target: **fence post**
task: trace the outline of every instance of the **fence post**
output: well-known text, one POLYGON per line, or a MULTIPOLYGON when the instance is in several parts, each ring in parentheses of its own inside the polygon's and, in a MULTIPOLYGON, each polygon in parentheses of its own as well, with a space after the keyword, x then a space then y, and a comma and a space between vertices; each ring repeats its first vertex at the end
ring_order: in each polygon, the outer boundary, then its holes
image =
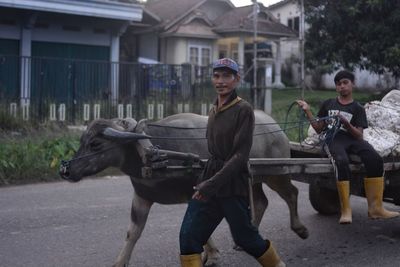
POLYGON ((60 103, 59 110, 59 120, 61 121, 65 121, 66 117, 65 115, 66 113, 66 106, 63 102, 61 105, 60 103))
POLYGON ((158 119, 162 119, 164 116, 164 105, 162 104, 157 104, 157 117, 158 119))
POLYGON ((50 104, 49 109, 49 120, 51 121, 55 121, 56 119, 56 104, 50 104))
POLYGON ((84 113, 83 111, 84 114, 83 115, 83 120, 85 121, 89 121, 90 119, 90 104, 84 104, 83 109, 84 113))
POLYGON ((99 119, 100 117, 100 104, 94 104, 93 111, 93 119, 99 119))
POLYGON ((29 112, 30 106, 29 102, 22 104, 22 116, 23 120, 27 120, 25 121, 29 120, 29 112))
POLYGON ((124 108, 123 104, 118 104, 117 110, 118 116, 119 119, 123 119, 124 117, 124 108))
POLYGON ((147 112, 148 116, 147 115, 148 119, 152 120, 154 117, 154 104, 148 104, 148 108, 147 112))
POLYGON ((14 117, 15 119, 17 116, 17 104, 15 103, 10 103, 10 115, 14 117))
POLYGON ((132 118, 132 106, 131 104, 127 104, 126 107, 126 118, 132 118))

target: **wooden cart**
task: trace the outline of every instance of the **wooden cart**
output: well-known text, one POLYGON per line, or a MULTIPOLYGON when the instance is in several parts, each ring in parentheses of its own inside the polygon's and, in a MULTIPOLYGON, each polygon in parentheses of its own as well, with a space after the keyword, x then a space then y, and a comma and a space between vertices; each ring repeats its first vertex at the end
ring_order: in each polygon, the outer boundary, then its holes
MULTIPOLYGON (((293 175, 293 179, 299 181, 304 182, 309 184, 309 198, 313 208, 322 214, 333 214, 339 212, 340 207, 336 185, 336 179, 334 175, 333 168, 327 157, 323 154, 321 147, 317 147, 309 145, 301 145, 298 143, 290 142, 292 159, 308 159, 315 160, 324 158, 329 163, 318 166, 314 162, 312 166, 320 169, 313 174, 306 172, 293 175)), ((388 157, 384 159, 385 180, 384 201, 390 202, 400 206, 400 157, 388 157)), ((354 155, 350 155, 351 162, 350 166, 353 176, 350 182, 351 194, 359 196, 365 197, 365 193, 363 183, 365 173, 363 165, 358 157, 354 155)))
MULTIPOLYGON (((317 147, 291 142, 291 158, 250 158, 250 168, 254 178, 254 182, 261 182, 262 177, 274 175, 274 176, 291 175, 292 179, 297 181, 304 182, 309 184, 309 197, 311 204, 315 210, 322 214, 331 214, 338 213, 340 208, 333 167, 330 161, 323 153, 321 147, 317 147)), ((159 155, 161 160, 154 159, 154 151, 149 149, 146 153, 154 160, 148 164, 142 168, 142 177, 152 179, 162 179, 198 175, 202 172, 205 160, 201 160, 193 154, 161 150, 157 151, 157 155, 159 155), (172 159, 173 161, 179 160, 180 164, 171 165, 167 162, 172 159)), ((384 158, 385 182, 384 200, 400 206, 400 157, 396 158, 384 158)), ((363 182, 364 174, 364 166, 356 156, 351 156, 351 162, 350 167, 354 176, 351 182, 351 194, 365 197, 363 182)))

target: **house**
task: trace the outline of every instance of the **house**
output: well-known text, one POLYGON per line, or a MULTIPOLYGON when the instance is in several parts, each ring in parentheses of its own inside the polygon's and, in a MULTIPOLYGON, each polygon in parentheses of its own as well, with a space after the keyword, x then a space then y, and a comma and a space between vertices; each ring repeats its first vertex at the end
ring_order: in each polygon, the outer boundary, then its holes
POLYGON ((0 55, 2 59, 0 67, 0 90, 1 98, 14 101, 18 98, 25 104, 29 104, 32 99, 40 99, 42 95, 54 96, 62 100, 73 99, 73 102, 89 88, 88 83, 92 82, 103 83, 110 92, 112 99, 116 100, 118 96, 118 78, 117 63, 110 67, 114 69, 109 77, 90 78, 88 73, 84 73, 85 77, 80 79, 76 76, 72 77, 71 70, 75 68, 81 68, 87 71, 94 68, 86 60, 119 63, 120 45, 120 37, 129 25, 142 20, 142 6, 133 1, 99 0, 21 0, 17 1, 9 0, 0 0, 0 55), (76 66, 71 63, 70 59, 85 61, 86 66, 76 66), (75 90, 70 90, 70 86, 76 86, 75 90), (82 81, 82 85, 76 84, 78 80, 82 81), (77 94, 71 97, 71 91, 77 94))
MULTIPOLYGON (((265 64, 275 63, 275 84, 281 85, 280 76, 280 42, 281 38, 296 37, 296 32, 278 22, 265 6, 258 4, 257 29, 257 35, 254 36, 254 12, 253 5, 236 8, 229 0, 148 0, 144 7, 142 23, 143 27, 129 28, 125 36, 131 36, 131 47, 136 47, 136 52, 131 52, 137 57, 147 58, 167 64, 183 64, 187 63, 197 67, 196 75, 202 75, 201 68, 207 68, 213 60, 223 57, 230 57, 236 60, 242 68, 246 81, 253 82, 252 67, 254 37, 256 38, 258 48, 258 72, 265 73, 265 64), (274 58, 272 52, 273 48, 276 53, 274 58)), ((265 86, 266 80, 265 75, 259 75, 257 81, 258 86, 265 86)))
POLYGON ((283 69, 286 75, 285 80, 286 81, 295 85, 299 85, 301 81, 300 72, 300 41, 299 37, 300 29, 300 13, 301 11, 298 0, 283 0, 272 5, 268 6, 268 9, 274 16, 279 22, 291 29, 296 33, 296 36, 294 37, 285 38, 281 40, 281 50, 283 65, 283 69))
MULTIPOLYGON (((300 42, 299 38, 293 38, 289 37, 281 40, 282 59, 284 63, 283 66, 283 70, 287 76, 291 79, 294 84, 300 84, 301 81, 299 68, 300 52, 300 42)), ((272 5, 268 6, 269 11, 277 18, 279 22, 285 25, 298 33, 300 32, 300 9, 299 0, 283 0, 272 5)), ((370 71, 359 69, 355 69, 354 71, 357 87, 361 89, 374 90, 386 90, 389 88, 398 87, 399 85, 395 78, 389 73, 380 74, 372 73, 370 71)), ((307 86, 312 87, 327 88, 325 89, 334 88, 333 80, 335 73, 318 75, 305 74, 305 82, 307 86)), ((305 27, 305 31, 307 31, 308 26, 306 23, 305 27)))
POLYGON ((199 99, 191 99, 193 95, 202 95, 201 114, 205 112, 211 100, 208 93, 210 64, 217 58, 230 57, 238 61, 242 69, 243 87, 262 88, 274 86, 281 87, 281 40, 297 36, 293 30, 277 21, 268 9, 261 4, 242 7, 237 8, 228 0, 149 0, 143 4, 133 0, 0 0, 0 99, 7 104, 0 106, 16 117, 22 112, 22 118, 28 118, 30 114, 43 121, 49 120, 88 121, 93 118, 134 116, 138 118, 146 117, 150 118, 157 113, 157 118, 183 111, 200 112, 199 99), (254 65, 254 45, 257 52, 256 60, 254 65))

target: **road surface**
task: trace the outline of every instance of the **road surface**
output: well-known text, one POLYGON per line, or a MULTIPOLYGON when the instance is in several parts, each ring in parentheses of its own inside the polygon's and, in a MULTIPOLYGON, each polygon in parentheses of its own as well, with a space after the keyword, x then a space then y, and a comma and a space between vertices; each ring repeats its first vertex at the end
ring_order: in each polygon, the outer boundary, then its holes
MULTIPOLYGON (((60 182, 0 188, 0 266, 9 267, 54 267, 92 267, 111 266, 122 246, 129 221, 130 204, 133 192, 129 178, 125 176, 87 179, 77 183, 60 182)), ((353 220, 352 225, 338 225, 338 216, 321 216, 314 211, 308 200, 308 185, 295 182, 300 191, 299 196, 299 213, 304 224, 309 228, 310 236, 307 240, 303 240, 290 230, 288 210, 285 204, 276 193, 264 187, 270 202, 269 207, 261 223, 260 232, 263 236, 272 240, 288 267, 343 266, 387 267, 400 266, 400 218, 388 220, 368 220, 366 199, 352 196, 353 220)), ((178 233, 186 205, 161 205, 155 204, 152 208, 146 227, 133 252, 130 266, 146 267, 179 266, 179 256, 178 233)), ((216 231, 214 237, 221 254, 220 266, 238 267, 259 265, 254 259, 243 252, 234 250, 227 223, 223 221, 216 231)), ((384 204, 388 208, 399 211, 400 207, 389 204, 384 204)))

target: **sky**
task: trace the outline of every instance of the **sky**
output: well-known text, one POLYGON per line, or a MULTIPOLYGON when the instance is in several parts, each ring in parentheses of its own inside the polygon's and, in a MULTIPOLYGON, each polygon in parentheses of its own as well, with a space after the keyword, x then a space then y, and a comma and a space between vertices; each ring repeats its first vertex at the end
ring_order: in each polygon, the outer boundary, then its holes
MULTIPOLYGON (((244 6, 252 4, 252 1, 250 0, 231 0, 232 3, 237 7, 244 6)), ((264 6, 268 6, 276 3, 282 1, 280 0, 259 0, 256 2, 261 2, 264 6)))

